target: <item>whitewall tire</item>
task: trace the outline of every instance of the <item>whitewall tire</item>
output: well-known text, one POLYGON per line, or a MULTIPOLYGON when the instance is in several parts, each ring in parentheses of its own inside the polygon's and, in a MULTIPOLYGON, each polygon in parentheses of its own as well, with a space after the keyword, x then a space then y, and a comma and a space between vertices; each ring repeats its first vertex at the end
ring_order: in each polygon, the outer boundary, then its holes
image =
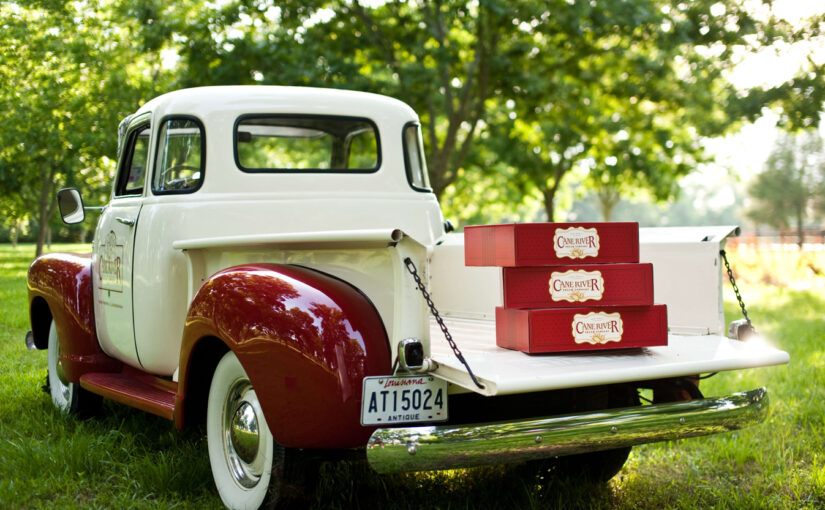
POLYGON ((223 503, 230 509, 256 509, 262 506, 275 506, 280 499, 285 449, 276 443, 265 420, 259 401, 246 373, 234 353, 230 351, 221 358, 214 372, 209 392, 206 423, 208 448, 211 468, 216 486, 223 503))
POLYGON ((53 405, 62 412, 85 417, 93 415, 99 410, 102 398, 85 390, 75 383, 68 381, 65 376, 60 358, 60 344, 56 326, 52 320, 49 332, 48 345, 48 385, 53 405))

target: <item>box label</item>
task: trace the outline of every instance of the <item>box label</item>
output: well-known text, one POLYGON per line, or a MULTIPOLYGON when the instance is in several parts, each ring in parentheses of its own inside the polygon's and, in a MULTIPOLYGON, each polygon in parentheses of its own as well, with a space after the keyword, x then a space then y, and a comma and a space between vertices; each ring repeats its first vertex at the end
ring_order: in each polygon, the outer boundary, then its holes
POLYGON ((574 340, 578 344, 588 343, 595 345, 605 344, 609 342, 621 342, 623 331, 623 324, 621 316, 619 313, 592 312, 587 314, 575 314, 572 326, 572 332, 574 340))
POLYGON ((565 229, 556 228, 554 236, 554 247, 556 255, 559 259, 565 257, 575 259, 598 256, 600 247, 598 231, 594 228, 572 227, 565 229))
POLYGON ((601 271, 570 270, 566 272, 553 272, 549 281, 549 291, 553 301, 583 302, 589 300, 601 301, 604 290, 604 280, 601 271))

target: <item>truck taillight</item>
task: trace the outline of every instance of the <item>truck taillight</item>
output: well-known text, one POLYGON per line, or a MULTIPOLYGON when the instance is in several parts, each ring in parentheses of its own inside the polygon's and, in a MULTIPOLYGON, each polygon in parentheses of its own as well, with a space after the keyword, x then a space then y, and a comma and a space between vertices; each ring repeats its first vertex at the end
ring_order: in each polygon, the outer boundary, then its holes
POLYGON ((424 366, 424 351, 423 346, 420 340, 415 338, 407 338, 399 342, 398 351, 398 359, 400 367, 403 371, 418 371, 424 366))

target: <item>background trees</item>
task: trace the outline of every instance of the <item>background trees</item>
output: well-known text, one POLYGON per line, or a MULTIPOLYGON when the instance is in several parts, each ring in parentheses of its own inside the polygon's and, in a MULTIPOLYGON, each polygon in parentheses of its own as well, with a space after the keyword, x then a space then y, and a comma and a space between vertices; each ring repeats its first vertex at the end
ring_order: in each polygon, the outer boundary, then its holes
POLYGON ((58 2, 5 3, 0 6, 0 22, 4 28, 0 40, 0 54, 5 56, 0 65, 0 159, 0 189, 5 211, 17 227, 22 217, 28 217, 36 228, 37 254, 41 253, 56 209, 55 193, 61 186, 74 186, 83 189, 88 198, 100 199, 109 177, 113 172, 117 139, 115 130, 120 119, 135 109, 142 94, 151 92, 151 76, 147 74, 142 55, 128 44, 128 30, 119 21, 113 4, 91 1, 82 3, 58 2))
POLYGON ((795 28, 741 0, 679 2, 660 0, 549 1, 459 0, 408 1, 320 0, 230 0, 226 2, 137 0, 99 0, 77 3, 57 2, 21 2, 0 6, 4 32, 2 54, 15 56, 0 63, 0 120, 11 128, 0 133, 0 195, 25 197, 18 208, 5 207, 6 214, 25 214, 46 226, 53 213, 53 188, 73 181, 85 188, 105 187, 104 174, 112 173, 116 122, 144 100, 168 89, 201 85, 251 83, 328 86, 377 92, 404 99, 422 116, 432 184, 450 217, 465 223, 525 217, 526 210, 539 206, 545 213, 528 219, 553 219, 559 209, 559 194, 575 183, 595 191, 604 217, 609 217, 618 197, 642 188, 659 200, 675 196, 678 180, 706 159, 701 137, 719 135, 760 114, 765 106, 780 105, 789 126, 817 125, 825 91, 822 68, 813 61, 792 80, 776 87, 735 90, 726 77, 740 55, 767 45, 821 35, 821 18, 795 28))
POLYGON ((748 193, 753 202, 747 213, 749 218, 759 224, 767 225, 781 230, 792 228, 796 231, 797 242, 801 250, 803 243, 803 229, 805 222, 816 217, 821 218, 825 215, 825 150, 821 134, 813 129, 805 132, 794 134, 787 133, 779 137, 767 161, 764 170, 749 184, 748 193))
POLYGON ((395 96, 412 105, 422 117, 433 188, 451 214, 465 221, 477 214, 477 207, 467 207, 461 197, 470 194, 479 206, 501 208, 485 200, 510 199, 512 212, 530 196, 544 203, 545 218, 554 219, 557 195, 569 173, 575 169, 598 194, 606 218, 620 195, 642 187, 658 200, 675 196, 677 180, 706 159, 700 137, 719 135, 758 115, 766 105, 782 104, 789 125, 816 124, 822 100, 811 102, 823 90, 816 65, 792 81, 770 89, 737 90, 726 80, 739 55, 778 42, 790 42, 819 34, 821 19, 796 29, 767 12, 752 12, 739 0, 682 2, 656 0, 584 2, 481 1, 371 2, 336 0, 274 3, 264 0, 233 3, 200 11, 200 23, 170 26, 183 58, 182 85, 235 82, 315 85, 369 90, 395 96), (479 189, 479 184, 505 186, 506 190, 479 189), (793 106, 804 98, 808 106, 793 106))

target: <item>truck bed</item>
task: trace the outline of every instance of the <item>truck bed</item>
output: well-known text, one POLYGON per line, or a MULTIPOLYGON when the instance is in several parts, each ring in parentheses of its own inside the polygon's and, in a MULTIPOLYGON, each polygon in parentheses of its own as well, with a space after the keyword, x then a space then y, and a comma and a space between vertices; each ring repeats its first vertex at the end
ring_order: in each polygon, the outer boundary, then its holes
POLYGON ((626 350, 580 353, 531 355, 495 346, 495 321, 479 319, 446 318, 445 322, 452 336, 475 374, 486 388, 480 389, 472 382, 464 367, 454 355, 435 321, 430 323, 431 355, 439 366, 435 374, 459 387, 486 395, 498 395, 636 381, 783 364, 789 362, 789 355, 758 338, 744 342, 717 335, 686 335, 670 334, 668 346, 626 350))

